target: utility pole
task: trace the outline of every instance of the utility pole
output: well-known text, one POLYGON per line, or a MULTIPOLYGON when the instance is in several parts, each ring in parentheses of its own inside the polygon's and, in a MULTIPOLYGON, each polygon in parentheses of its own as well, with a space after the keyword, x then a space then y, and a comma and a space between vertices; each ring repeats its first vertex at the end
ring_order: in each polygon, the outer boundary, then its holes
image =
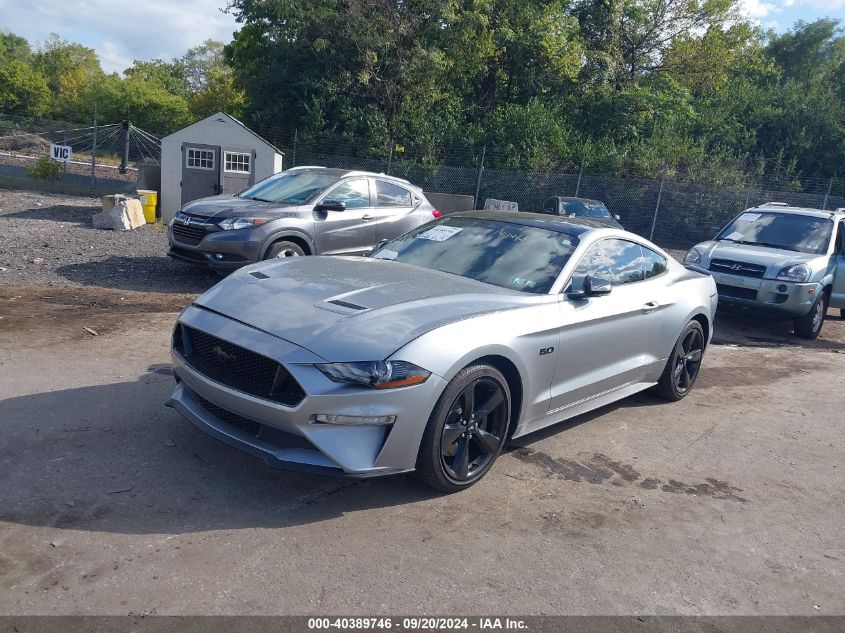
POLYGON ((127 120, 122 121, 123 137, 123 149, 121 162, 119 170, 120 174, 126 174, 129 158, 129 146, 130 140, 131 122, 127 120))
POLYGON ((393 153, 394 151, 394 145, 392 141, 391 142, 388 161, 386 174, 389 175, 391 170, 393 153))
POLYGON ((579 195, 581 181, 584 168, 585 160, 586 156, 582 154, 582 159, 575 190, 575 197, 577 198, 579 195))
POLYGON ((94 108, 94 118, 92 150, 91 161, 91 193, 96 194, 96 160, 97 138, 97 106, 95 101, 94 108))
POLYGON ((296 167, 296 159, 298 139, 298 126, 295 130, 293 145, 291 167, 296 167))
POLYGON ((479 199, 482 176, 484 169, 484 164, 486 153, 486 143, 483 147, 482 152, 478 175, 477 184, 474 201, 474 208, 478 209, 478 205, 479 199))
POLYGON ((661 201, 665 178, 665 169, 661 178, 653 220, 650 233, 649 240, 653 241, 660 204, 661 201))
POLYGON ((827 203, 831 192, 834 178, 835 177, 831 177, 827 191, 824 198, 824 201, 822 206, 822 210, 826 210, 827 203))

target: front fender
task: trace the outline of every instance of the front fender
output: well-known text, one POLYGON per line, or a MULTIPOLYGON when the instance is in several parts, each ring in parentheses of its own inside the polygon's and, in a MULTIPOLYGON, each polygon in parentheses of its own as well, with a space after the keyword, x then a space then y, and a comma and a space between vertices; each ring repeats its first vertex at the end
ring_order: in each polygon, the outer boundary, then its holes
POLYGON ((267 252, 272 244, 285 238, 295 237, 304 241, 308 246, 310 254, 316 254, 314 242, 309 234, 305 230, 287 227, 272 232, 264 239, 260 251, 263 260, 267 252))

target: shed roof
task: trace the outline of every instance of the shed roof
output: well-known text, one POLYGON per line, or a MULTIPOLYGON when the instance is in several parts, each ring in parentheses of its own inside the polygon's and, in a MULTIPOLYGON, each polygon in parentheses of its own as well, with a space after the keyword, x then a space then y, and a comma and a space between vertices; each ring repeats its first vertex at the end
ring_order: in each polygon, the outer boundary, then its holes
POLYGON ((195 122, 162 138, 163 140, 180 133, 193 127, 209 121, 215 120, 220 121, 220 117, 227 119, 241 127, 251 135, 278 154, 284 155, 284 152, 253 131, 240 121, 234 117, 219 110, 218 112, 205 118, 195 122))

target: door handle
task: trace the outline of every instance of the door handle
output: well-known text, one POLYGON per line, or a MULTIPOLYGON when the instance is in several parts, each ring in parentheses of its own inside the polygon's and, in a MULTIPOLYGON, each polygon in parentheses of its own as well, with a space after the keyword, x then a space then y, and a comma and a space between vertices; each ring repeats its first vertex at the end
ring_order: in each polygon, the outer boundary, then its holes
POLYGON ((659 307, 659 303, 655 301, 650 301, 642 306, 642 311, 645 313, 650 313, 654 311, 659 307))
POLYGON ((367 214, 365 214, 362 218, 363 221, 368 221, 374 219, 374 216, 367 214))

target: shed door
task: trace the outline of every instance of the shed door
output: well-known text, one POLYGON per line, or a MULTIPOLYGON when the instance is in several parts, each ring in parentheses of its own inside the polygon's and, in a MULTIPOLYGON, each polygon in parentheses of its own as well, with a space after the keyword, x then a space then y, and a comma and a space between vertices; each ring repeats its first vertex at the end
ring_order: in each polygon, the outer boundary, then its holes
POLYGON ((181 200, 182 204, 201 198, 216 195, 220 192, 219 166, 220 162, 220 147, 211 145, 182 143, 182 184, 181 189, 182 193, 181 200))
POLYGON ((223 159, 221 163, 221 174, 220 181, 222 185, 222 194, 236 194, 255 182, 254 177, 255 170, 254 166, 256 151, 241 150, 222 148, 223 159))

